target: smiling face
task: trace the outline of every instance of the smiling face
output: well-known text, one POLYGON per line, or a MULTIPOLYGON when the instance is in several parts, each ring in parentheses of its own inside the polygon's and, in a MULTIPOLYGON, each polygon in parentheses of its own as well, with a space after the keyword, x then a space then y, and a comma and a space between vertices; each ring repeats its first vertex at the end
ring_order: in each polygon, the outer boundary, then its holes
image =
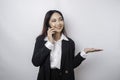
POLYGON ((51 28, 55 28, 54 29, 57 33, 61 33, 61 32, 63 29, 64 25, 64 21, 62 17, 59 13, 55 12, 56 13, 53 13, 49 21, 49 24, 51 28))

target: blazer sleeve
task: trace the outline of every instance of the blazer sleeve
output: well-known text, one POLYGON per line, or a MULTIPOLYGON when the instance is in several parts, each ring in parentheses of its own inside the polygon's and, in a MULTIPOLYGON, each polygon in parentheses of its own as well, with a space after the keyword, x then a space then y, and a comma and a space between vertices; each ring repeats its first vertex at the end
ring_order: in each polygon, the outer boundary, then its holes
POLYGON ((39 36, 36 40, 33 54, 32 59, 32 61, 33 65, 37 67, 42 65, 45 61, 50 53, 51 49, 50 51, 45 45, 45 42, 43 37, 41 36, 39 36))
POLYGON ((79 54, 82 52, 79 52, 75 57, 75 44, 73 40, 71 43, 72 50, 71 48, 73 56, 73 61, 72 62, 73 68, 75 68, 80 65, 83 60, 85 60, 85 58, 84 58, 79 54))

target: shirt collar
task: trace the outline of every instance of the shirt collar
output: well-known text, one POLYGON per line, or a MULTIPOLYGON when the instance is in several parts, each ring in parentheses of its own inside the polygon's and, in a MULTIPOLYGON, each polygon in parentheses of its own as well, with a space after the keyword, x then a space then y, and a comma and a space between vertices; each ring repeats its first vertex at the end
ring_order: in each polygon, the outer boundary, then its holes
MULTIPOLYGON (((64 40, 69 41, 67 37, 63 34, 62 34, 60 39, 57 41, 61 41, 64 40)), ((47 41, 48 41, 48 37, 46 36, 44 40, 47 41)))

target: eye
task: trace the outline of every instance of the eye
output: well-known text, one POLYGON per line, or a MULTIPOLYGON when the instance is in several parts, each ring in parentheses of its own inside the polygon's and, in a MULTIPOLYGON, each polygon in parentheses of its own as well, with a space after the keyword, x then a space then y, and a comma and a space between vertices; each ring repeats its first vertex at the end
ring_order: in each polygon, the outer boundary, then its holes
POLYGON ((61 21, 63 21, 63 18, 61 17, 58 19, 61 21))
POLYGON ((50 21, 55 22, 56 22, 56 19, 53 19, 50 21))

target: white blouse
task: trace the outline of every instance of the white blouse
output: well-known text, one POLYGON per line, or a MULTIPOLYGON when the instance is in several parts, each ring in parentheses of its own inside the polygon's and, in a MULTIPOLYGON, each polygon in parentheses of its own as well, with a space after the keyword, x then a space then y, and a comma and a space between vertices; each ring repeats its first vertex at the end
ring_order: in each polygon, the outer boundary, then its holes
MULTIPOLYGON (((43 40, 47 41, 45 44, 46 47, 51 50, 50 55, 50 60, 51 66, 50 64, 51 68, 56 68, 60 69, 61 61, 61 50, 62 52, 61 48, 62 40, 66 40, 69 41, 67 37, 63 34, 62 34, 60 39, 59 40, 54 42, 54 44, 51 43, 48 39, 48 37, 44 37, 46 38, 43 40)), ((80 55, 84 58, 88 57, 87 56, 87 54, 82 50, 80 55)))

